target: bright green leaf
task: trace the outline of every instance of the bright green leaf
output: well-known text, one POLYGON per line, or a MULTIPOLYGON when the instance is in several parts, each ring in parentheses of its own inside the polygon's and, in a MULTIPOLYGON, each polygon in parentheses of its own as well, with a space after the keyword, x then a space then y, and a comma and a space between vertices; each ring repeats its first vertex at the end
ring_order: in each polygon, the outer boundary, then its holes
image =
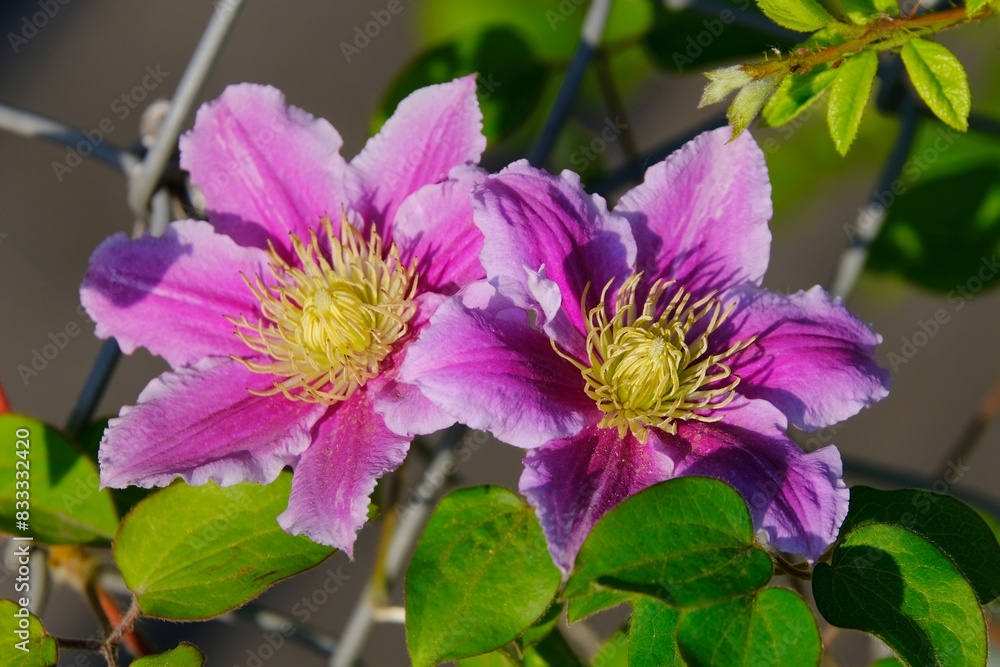
POLYGON ((981 603, 985 604, 1000 596, 1000 546, 991 529, 975 510, 953 497, 924 490, 909 490, 884 491, 862 486, 853 486, 851 490, 849 512, 841 528, 842 534, 848 534, 857 527, 874 523, 888 524, 905 528, 928 540, 949 557, 971 585, 981 603))
POLYGON ((48 635, 39 619, 25 610, 12 600, 2 599, 0 603, 0 634, 4 638, 0 644, 0 663, 8 667, 48 667, 56 665, 58 661, 58 647, 55 639, 48 635))
POLYGON ((968 0, 966 3, 967 13, 969 17, 976 15, 982 10, 989 6, 991 2, 995 2, 995 0, 968 0))
POLYGON ((831 86, 827 118, 831 136, 840 155, 846 155, 857 133, 863 113, 868 102, 878 64, 877 55, 871 51, 864 51, 844 60, 837 70, 837 75, 831 86))
POLYGON ((863 630, 881 638, 909 665, 944 667, 984 667, 987 656, 987 639, 983 614, 972 589, 948 558, 932 544, 914 533, 900 527, 881 524, 868 524, 855 529, 839 542, 830 564, 819 563, 814 570, 813 590, 818 608, 827 621, 840 627, 863 630))
POLYGON ((899 6, 897 0, 839 0, 842 8, 848 19, 854 24, 867 24, 884 15, 894 16, 899 14, 899 6))
POLYGON ((442 501, 429 521, 408 569, 405 582, 406 634, 412 661, 416 667, 479 654, 501 647, 515 639, 543 615, 551 603, 561 580, 560 573, 553 563, 533 510, 513 493, 500 487, 484 486, 456 491, 442 501))
POLYGON ((530 117, 543 95, 550 73, 549 67, 536 58, 530 45, 516 32, 505 27, 495 27, 484 32, 462 37, 448 43, 436 46, 417 56, 396 78, 385 93, 374 123, 376 131, 392 113, 400 101, 413 91, 431 84, 442 83, 467 74, 477 73, 477 91, 484 118, 484 133, 491 144, 508 136, 530 117))
POLYGON ((782 26, 800 32, 812 32, 820 29, 835 21, 834 17, 816 0, 756 0, 763 12, 772 20, 782 26))
POLYGON ((516 660, 503 650, 500 650, 456 661, 458 667, 522 667, 516 660))
POLYGON ((205 657, 198 648, 188 643, 182 643, 173 649, 164 653, 140 658, 131 663, 131 667, 202 667, 205 663, 205 657))
POLYGON ((920 39, 913 39, 905 44, 901 50, 902 59, 912 82, 920 96, 941 121, 963 132, 968 128, 968 118, 971 108, 971 94, 965 70, 959 60, 944 46, 938 43, 920 39))
POLYGON ((112 539, 118 527, 118 519, 110 492, 101 489, 98 471, 94 463, 67 441, 56 429, 30 417, 13 414, 0 415, 0 449, 3 453, 0 463, 0 520, 6 531, 17 526, 18 512, 26 512, 28 528, 17 533, 50 544, 86 544, 105 545, 112 539))
POLYGON ((699 477, 681 477, 657 484, 627 499, 608 513, 596 524, 579 552, 574 571, 564 591, 565 597, 572 599, 605 588, 650 595, 676 606, 695 606, 758 589, 771 580, 772 564, 767 553, 755 546, 753 525, 742 497, 731 487, 716 480, 699 477))
POLYGON ((634 602, 629 632, 629 667, 685 667, 676 641, 677 625, 681 615, 680 611, 653 599, 638 596, 634 602))
POLYGON ((567 617, 570 624, 586 618, 600 611, 618 606, 631 600, 633 595, 620 591, 596 587, 587 592, 568 600, 567 611, 567 617))
POLYGON ((814 103, 826 90, 837 76, 838 71, 825 64, 816 67, 804 74, 787 76, 763 109, 763 118, 768 125, 775 127, 783 125, 797 117, 814 103))
POLYGON ((272 484, 264 485, 247 483, 221 488, 213 482, 197 487, 178 484, 159 490, 140 503, 124 519, 114 545, 114 557, 129 589, 135 593, 145 615, 177 620, 195 620, 215 617, 251 600, 275 583, 313 567, 333 553, 333 548, 316 544, 304 537, 288 535, 278 524, 276 518, 286 507, 291 487, 291 473, 283 472, 272 484))
POLYGON ((684 659, 690 667, 783 667, 787 665, 806 667, 819 665, 821 654, 820 634, 810 608, 799 596, 790 590, 779 588, 768 588, 749 595, 736 598, 707 607, 685 611, 678 625, 677 642, 684 659))

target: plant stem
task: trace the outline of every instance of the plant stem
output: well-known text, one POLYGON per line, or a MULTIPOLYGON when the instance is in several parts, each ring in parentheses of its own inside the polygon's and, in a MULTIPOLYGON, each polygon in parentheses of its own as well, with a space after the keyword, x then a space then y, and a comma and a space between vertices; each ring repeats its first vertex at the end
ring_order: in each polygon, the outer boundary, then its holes
POLYGON ((987 429, 1000 412, 1000 377, 982 398, 974 414, 966 424, 963 430, 941 463, 936 474, 938 478, 945 478, 952 469, 953 465, 961 467, 963 461, 969 458, 981 440, 987 429))

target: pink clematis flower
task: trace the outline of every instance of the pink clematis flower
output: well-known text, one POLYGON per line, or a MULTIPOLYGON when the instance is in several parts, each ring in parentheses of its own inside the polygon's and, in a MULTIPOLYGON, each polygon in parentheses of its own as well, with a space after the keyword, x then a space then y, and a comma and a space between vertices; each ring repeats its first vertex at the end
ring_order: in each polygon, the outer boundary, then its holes
POLYGON ((142 346, 166 359, 172 368, 145 387, 135 407, 125 407, 111 423, 99 448, 103 486, 164 486, 178 476, 191 484, 271 483, 286 464, 295 468, 288 508, 277 520, 288 531, 351 552, 377 478, 401 464, 413 434, 430 433, 454 422, 396 376, 407 347, 445 297, 486 274, 476 258, 483 238, 472 222, 471 188, 485 176, 475 167, 486 145, 473 76, 413 92, 350 164, 340 156, 341 137, 330 124, 286 103, 275 88, 247 84, 228 87, 219 99, 200 108, 194 129, 181 139, 181 162, 206 196, 210 222, 174 221, 163 237, 131 240, 118 233, 96 249, 80 293, 101 337, 115 336, 126 353, 142 346))
POLYGON ((550 175, 520 162, 487 179, 475 192, 475 222, 486 235, 481 258, 490 281, 471 285, 441 306, 409 351, 398 378, 417 385, 434 404, 473 427, 487 429, 510 444, 529 449, 519 487, 537 511, 556 564, 568 572, 589 530, 603 514, 627 497, 655 483, 681 475, 705 475, 726 481, 743 493, 757 526, 777 549, 817 559, 835 538, 848 508, 839 452, 831 446, 806 454, 787 436, 787 426, 814 431, 849 417, 887 394, 888 374, 873 361, 879 337, 818 287, 786 297, 760 288, 769 258, 770 185, 762 152, 746 133, 730 144, 728 127, 703 134, 646 172, 644 183, 624 195, 610 214, 602 198, 585 194, 575 174, 550 175))

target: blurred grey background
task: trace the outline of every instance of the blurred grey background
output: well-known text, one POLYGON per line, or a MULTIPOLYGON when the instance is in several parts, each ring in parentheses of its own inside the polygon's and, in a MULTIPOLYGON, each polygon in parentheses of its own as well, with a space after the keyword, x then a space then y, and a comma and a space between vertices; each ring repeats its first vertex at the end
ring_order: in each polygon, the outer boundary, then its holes
MULTIPOLYGON (((65 148, 0 132, 0 377, 14 411, 36 415, 57 425, 64 423, 100 346, 80 311, 77 290, 91 251, 110 233, 132 230, 122 174, 91 160, 57 177, 52 165, 68 156, 65 148), (83 328, 38 375, 22 379, 17 367, 30 364, 33 354, 73 322, 83 328)), ((37 2, 6 0, 0 6, 0 100, 90 131, 109 117, 115 127, 107 139, 125 147, 136 141, 141 111, 154 97, 170 97, 214 7, 208 0, 69 1, 15 53, 8 34, 22 32, 24 17, 38 11, 37 2), (158 68, 165 76, 143 103, 124 117, 118 100, 143 82, 147 67, 158 68)), ((999 293, 984 291, 958 310, 941 298, 882 275, 864 275, 849 305, 884 336, 883 359, 901 348, 939 308, 947 309, 952 318, 898 370, 890 397, 855 418, 830 438, 847 454, 915 474, 930 475, 1000 373, 1000 355, 996 354, 999 293)), ((354 156, 369 135, 370 119, 390 81, 414 53, 420 0, 403 3, 405 9, 349 64, 338 47, 386 3, 357 0, 283 2, 250 0, 203 93, 212 100, 230 83, 248 81, 272 84, 285 92, 289 102, 330 120, 344 137, 344 156, 354 156)), ((793 291, 828 282, 847 239, 843 225, 853 223, 876 181, 879 160, 854 160, 838 172, 836 179, 816 179, 807 195, 776 213, 771 268, 765 283, 774 290, 793 291)), ((659 74, 626 96, 630 121, 641 148, 663 143, 719 109, 695 112, 703 79, 659 74)), ((274 587, 261 601, 285 612, 338 571, 347 582, 310 620, 337 636, 366 577, 378 530, 370 526, 361 534, 355 563, 339 553, 312 572, 274 587)), ((179 625, 175 631, 205 648, 211 665, 250 665, 264 638, 253 626, 179 625)), ((142 352, 124 359, 97 413, 110 416, 133 401, 145 384, 167 366, 142 352)), ((516 487, 520 453, 498 444, 478 451, 462 469, 461 484, 492 482, 516 487)), ((991 425, 958 484, 1000 498, 1000 428, 991 425)), ((94 629, 88 608, 71 595, 57 592, 44 618, 54 634, 84 637, 94 629)), ((368 665, 401 665, 407 662, 401 625, 380 625, 365 655, 368 665)), ((995 24, 973 27, 948 41, 965 61, 997 56, 995 24)), ((279 665, 319 665, 322 660, 286 641, 269 663, 279 665)), ((971 67, 973 96, 997 88, 990 69, 971 67)), ((796 137, 761 131, 757 138, 776 137, 778 153, 795 150, 796 137)), ((154 640, 162 650, 173 646, 160 624, 154 624, 154 640)), ((612 162, 620 157, 614 146, 607 155, 612 162)))

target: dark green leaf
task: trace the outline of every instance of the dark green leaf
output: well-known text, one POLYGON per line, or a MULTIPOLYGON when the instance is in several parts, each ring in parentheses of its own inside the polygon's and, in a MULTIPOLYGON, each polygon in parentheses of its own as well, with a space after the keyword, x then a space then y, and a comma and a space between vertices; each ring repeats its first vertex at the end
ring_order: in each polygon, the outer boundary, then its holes
POLYGON ((827 65, 820 65, 804 74, 787 76, 763 109, 763 117, 767 124, 775 127, 783 125, 797 117, 814 103, 826 90, 837 76, 838 72, 827 65))
POLYGON ((586 593, 568 600, 567 619, 572 623, 586 618, 600 611, 621 605, 631 600, 633 596, 626 592, 603 588, 594 588, 586 593))
POLYGON ((522 650, 530 647, 538 643, 547 637, 556 627, 563 608, 561 604, 555 603, 520 636, 517 641, 522 650))
POLYGON ((981 609, 971 588, 949 559, 932 544, 914 533, 900 527, 881 524, 868 524, 855 529, 839 542, 830 564, 819 563, 814 570, 813 590, 818 608, 827 621, 840 627, 863 630, 881 638, 909 665, 944 667, 985 666, 987 654, 986 628, 981 609))
POLYGON ((131 662, 131 667, 202 667, 205 663, 205 657, 198 648, 188 643, 182 643, 175 648, 162 654, 143 657, 131 662))
POLYGON ((757 0, 758 4, 764 13, 776 23, 784 27, 801 32, 812 32, 820 29, 835 21, 834 17, 819 3, 814 0, 757 0))
POLYGON ((388 118, 399 103, 410 93, 427 85, 446 82, 463 75, 477 73, 477 91, 484 118, 484 133, 491 144, 510 135, 531 115, 541 98, 549 76, 549 67, 536 58, 531 47, 517 32, 505 27, 496 27, 430 49, 417 56, 396 78, 385 94, 375 121, 376 129, 388 118))
POLYGON ((305 537, 288 535, 278 524, 276 518, 286 507, 291 487, 291 473, 284 472, 270 485, 245 484, 219 488, 213 481, 198 487, 178 484, 159 490, 140 503, 124 519, 114 545, 115 560, 129 588, 136 596, 145 615, 177 620, 193 620, 215 617, 251 600, 275 583, 313 567, 333 553, 335 549, 313 543, 305 537))
POLYGON ((653 599, 638 596, 634 602, 629 632, 629 667, 686 667, 678 648, 676 639, 677 627, 681 615, 680 611, 653 599))
POLYGON ((27 518, 28 529, 17 532, 48 544, 86 544, 105 545, 112 539, 118 526, 118 518, 110 493, 101 489, 98 471, 94 463, 67 441, 56 429, 30 417, 13 414, 0 415, 0 449, 4 453, 0 462, 0 518, 5 531, 17 527, 16 521, 27 518))
POLYGON ((0 647, 0 662, 7 667, 48 667, 56 665, 58 661, 58 647, 54 638, 47 634, 39 619, 13 601, 4 599, 0 601, 0 633, 3 637, 0 647))
POLYGON ((790 664, 799 667, 815 667, 820 663, 821 647, 819 632, 812 613, 807 604, 794 592, 780 588, 768 588, 749 595, 740 597, 703 608, 685 611, 678 626, 677 641, 681 653, 690 667, 783 667, 790 664))
POLYGON ((933 112, 945 123, 961 131, 965 131, 968 126, 968 118, 971 108, 971 94, 965 70, 960 61, 945 47, 938 43, 920 39, 913 39, 905 44, 901 50, 901 56, 914 87, 933 112))
POLYGON ((617 631, 606 640, 590 663, 595 667, 628 667, 630 655, 629 644, 629 634, 627 630, 622 629, 617 631))
MULTIPOLYGON (((903 171, 911 172, 919 179, 913 187, 900 180, 896 191, 878 193, 885 203, 892 203, 885 226, 873 245, 867 266, 873 270, 895 273, 918 285, 947 295, 948 309, 939 309, 925 326, 930 336, 970 299, 982 291, 995 288, 1000 282, 996 279, 1000 269, 996 260, 1000 245, 1000 163, 969 162, 959 171, 937 174, 921 171, 929 169, 926 156, 936 160, 942 152, 933 149, 915 152, 903 171)), ((897 367, 911 356, 903 347, 904 359, 889 362, 897 367)), ((959 153, 958 145, 944 144, 946 150, 959 153)), ((955 131, 939 126, 943 131, 955 131)))
POLYGON ((556 628, 551 632, 539 643, 525 651, 523 661, 524 667, 583 667, 583 663, 570 646, 560 630, 556 628))
POLYGON ((775 38, 772 33, 755 29, 753 20, 764 20, 761 12, 754 6, 738 0, 721 0, 719 6, 724 8, 699 11, 697 4, 675 9, 662 2, 654 2, 654 25, 645 38, 645 45, 654 62, 660 67, 677 72, 698 71, 711 64, 743 57, 759 57, 760 53, 772 47, 784 49, 791 48, 795 43, 775 38))
POLYGON ((870 667, 907 667, 896 658, 891 657, 889 658, 884 658, 872 664, 870 667))
POLYGON ((601 519, 590 533, 577 558, 575 569, 564 591, 566 598, 585 596, 603 588, 647 594, 677 606, 695 606, 758 589, 768 583, 772 573, 771 558, 755 545, 752 522, 743 499, 733 488, 716 480, 698 477, 681 477, 655 485, 627 499, 601 519))
POLYGON ((533 510, 513 493, 500 487, 485 486, 460 490, 443 499, 427 525, 408 569, 405 582, 406 634, 412 660, 417 667, 479 654, 501 647, 515 639, 541 617, 551 603, 562 578, 551 558, 533 510))
POLYGON ((863 51, 844 60, 837 70, 837 75, 831 86, 827 118, 831 136, 840 155, 846 155, 857 133, 864 110, 867 105, 877 69, 878 56, 873 51, 863 51))
POLYGON ((1000 545, 987 523, 971 508, 953 497, 922 490, 883 491, 863 486, 851 487, 850 510, 841 528, 841 533, 846 535, 859 526, 875 523, 889 524, 908 529, 929 541, 950 558, 972 587, 981 603, 985 604, 1000 596, 1000 545))

